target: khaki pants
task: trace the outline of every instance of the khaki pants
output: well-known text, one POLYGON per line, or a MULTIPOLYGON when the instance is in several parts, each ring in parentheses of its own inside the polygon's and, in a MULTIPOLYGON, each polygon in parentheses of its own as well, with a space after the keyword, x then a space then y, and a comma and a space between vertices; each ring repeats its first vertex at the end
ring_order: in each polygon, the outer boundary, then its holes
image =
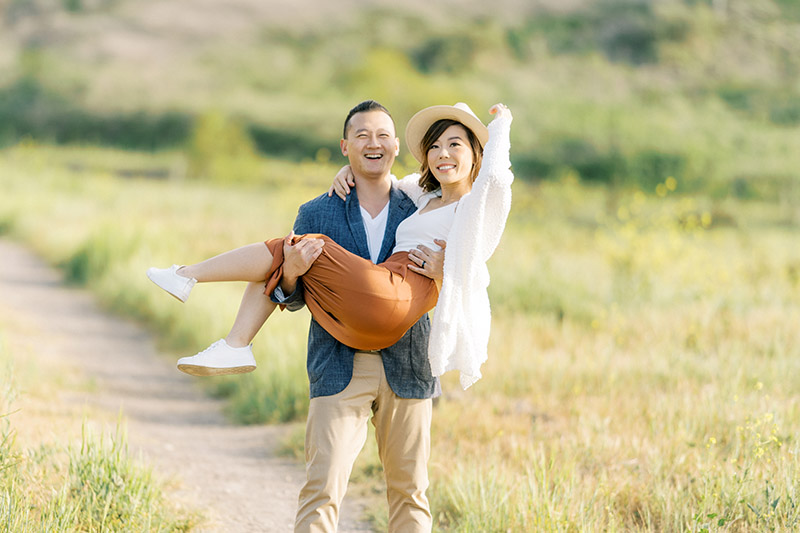
POLYGON ((371 412, 381 461, 385 474, 389 507, 389 532, 431 532, 432 520, 425 492, 428 486, 427 462, 430 456, 430 430, 433 402, 429 399, 403 399, 396 396, 387 383, 379 354, 357 352, 355 356, 353 378, 347 387, 339 394, 311 399, 308 418, 305 444, 307 480, 300 493, 295 532, 336 532, 340 505, 345 494, 349 477, 355 460, 366 440, 368 419, 371 412))

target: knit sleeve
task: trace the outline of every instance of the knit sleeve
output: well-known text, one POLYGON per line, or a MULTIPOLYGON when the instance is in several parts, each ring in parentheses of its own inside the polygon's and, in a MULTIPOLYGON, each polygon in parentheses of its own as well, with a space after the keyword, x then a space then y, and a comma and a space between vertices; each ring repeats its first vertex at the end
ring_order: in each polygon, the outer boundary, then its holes
POLYGON ((405 193, 414 203, 419 208, 425 191, 419 186, 420 174, 416 173, 412 173, 399 180, 393 175, 391 177, 398 189, 405 193))
POLYGON ((489 140, 484 148, 483 161, 477 178, 470 193, 464 195, 459 203, 448 239, 445 255, 443 283, 434 316, 429 344, 429 356, 433 374, 438 376, 450 370, 459 370, 462 388, 466 388, 481 377, 480 367, 487 357, 491 316, 487 291, 489 276, 486 262, 499 244, 510 210, 513 175, 510 169, 510 116, 501 116, 492 121, 489 127, 489 140))
MULTIPOLYGON (((465 240, 476 254, 475 261, 486 262, 495 250, 503 233, 510 209, 511 201, 511 187, 514 177, 510 169, 510 131, 511 117, 503 116, 492 121, 489 125, 489 139, 484 150, 483 162, 477 178, 470 193, 463 197, 459 206, 451 233, 463 234, 465 240)), ((470 253, 465 250, 458 250, 459 254, 470 253)))

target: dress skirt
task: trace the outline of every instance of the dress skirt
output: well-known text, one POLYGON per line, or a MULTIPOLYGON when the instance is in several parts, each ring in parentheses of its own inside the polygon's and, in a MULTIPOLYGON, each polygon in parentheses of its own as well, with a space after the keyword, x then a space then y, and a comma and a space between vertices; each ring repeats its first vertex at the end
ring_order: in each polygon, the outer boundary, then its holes
MULTIPOLYGON (((304 238, 319 238, 324 240, 323 251, 302 279, 305 302, 312 315, 323 328, 341 343, 359 350, 377 350, 393 345, 426 313, 436 305, 438 290, 433 280, 408 269, 408 252, 396 252, 384 262, 377 265, 344 249, 327 236, 319 234, 308 234, 294 237, 293 244, 304 238)), ((283 273, 283 237, 265 241, 273 257, 273 262, 267 273, 265 294, 270 296, 279 283, 283 273)))

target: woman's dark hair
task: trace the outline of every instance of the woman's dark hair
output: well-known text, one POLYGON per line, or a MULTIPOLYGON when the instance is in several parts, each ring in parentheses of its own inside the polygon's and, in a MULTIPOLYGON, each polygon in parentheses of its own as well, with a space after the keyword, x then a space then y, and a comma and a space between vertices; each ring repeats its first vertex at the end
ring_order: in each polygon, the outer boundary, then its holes
POLYGON ((423 157, 420 170, 421 177, 419 181, 419 185, 424 191, 429 192, 435 191, 441 188, 440 184, 433 174, 428 164, 427 158, 427 154, 431 147, 436 141, 450 126, 455 125, 462 126, 467 133, 468 141, 473 153, 473 166, 471 174, 471 178, 473 182, 476 178, 481 167, 483 150, 478 139, 471 130, 458 121, 450 119, 441 119, 434 123, 429 127, 420 144, 423 157))

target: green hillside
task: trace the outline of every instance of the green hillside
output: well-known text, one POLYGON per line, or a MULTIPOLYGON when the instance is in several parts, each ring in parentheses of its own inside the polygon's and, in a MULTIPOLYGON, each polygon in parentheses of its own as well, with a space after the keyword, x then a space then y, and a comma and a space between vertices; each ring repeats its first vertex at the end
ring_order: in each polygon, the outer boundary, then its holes
POLYGON ((370 96, 387 104, 400 125, 421 106, 464 100, 483 113, 494 101, 506 101, 515 111, 513 163, 521 177, 555 179, 575 173, 584 180, 622 185, 634 183, 648 189, 672 175, 682 190, 699 189, 722 195, 777 197, 794 187, 800 163, 800 7, 792 0, 587 1, 526 3, 508 0, 485 7, 448 2, 432 7, 416 1, 401 7, 374 1, 367 10, 355 1, 309 9, 251 0, 193 5, 191 12, 181 2, 74 0, 55 1, 15 0, 4 7, 5 30, 0 38, 0 143, 10 145, 27 136, 46 142, 108 145, 133 149, 158 150, 190 147, 198 135, 232 138, 230 150, 256 150, 269 156, 299 160, 335 155, 343 113, 356 102, 370 96))

